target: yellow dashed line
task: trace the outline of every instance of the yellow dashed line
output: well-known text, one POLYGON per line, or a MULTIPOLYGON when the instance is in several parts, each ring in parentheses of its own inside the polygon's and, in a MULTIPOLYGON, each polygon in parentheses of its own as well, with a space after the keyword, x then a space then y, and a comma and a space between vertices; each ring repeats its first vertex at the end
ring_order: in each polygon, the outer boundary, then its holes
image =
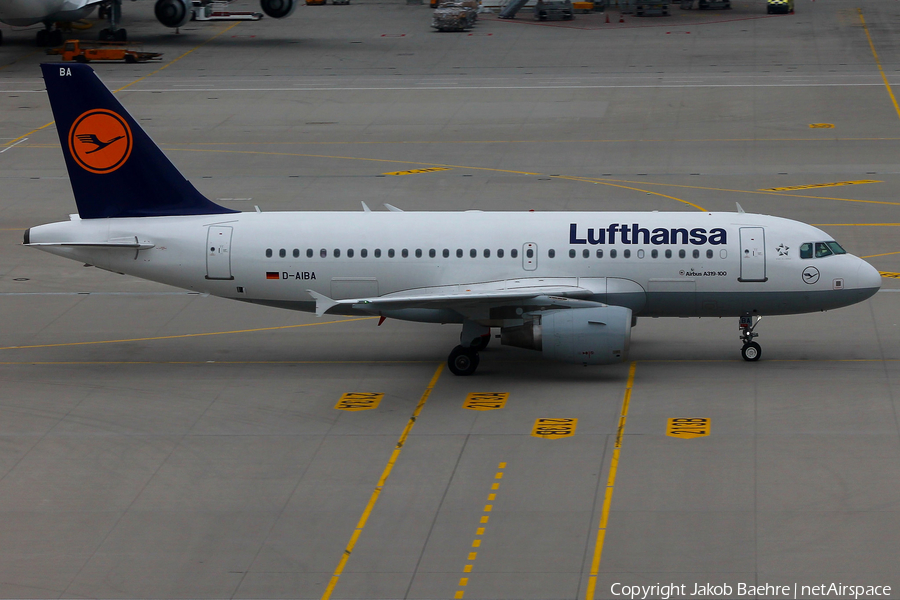
POLYGON ((637 363, 632 361, 629 371, 617 432, 601 514, 586 593, 586 600, 593 600, 596 587, 596 581, 599 571, 611 503, 619 459, 619 455, 630 403, 630 399, 632 391, 637 363))
POLYGON ((322 596, 321 600, 328 600, 332 594, 373 509, 388 478, 405 444, 406 440, 443 370, 443 362, 438 367, 420 399, 406 426, 401 434, 386 466, 363 512, 325 591, 322 596))
MULTIPOLYGON (((468 552, 467 561, 476 561, 478 552, 468 552)), ((471 573, 474 566, 472 563, 464 565, 463 570, 464 573, 471 573)), ((465 591, 461 589, 455 592, 454 599, 463 599, 465 591)), ((469 577, 460 578, 459 587, 465 587, 468 585, 469 577)), ((476 530, 476 536, 483 536, 486 531, 486 527, 478 527, 476 530)), ((477 538, 472 541, 472 548, 478 548, 481 544, 481 539, 477 538)), ((482 515, 479 523, 484 524, 488 523, 489 519, 489 515, 482 515)), ((495 474, 494 479, 502 479, 503 473, 500 471, 495 474)), ((490 512, 494 506, 491 505, 485 505, 484 512, 490 512)), ((506 468, 507 463, 501 462, 497 468, 502 470, 506 468)), ((497 490, 500 483, 492 483, 491 490, 497 490)), ((491 493, 488 496, 488 500, 494 500, 497 494, 491 493)))

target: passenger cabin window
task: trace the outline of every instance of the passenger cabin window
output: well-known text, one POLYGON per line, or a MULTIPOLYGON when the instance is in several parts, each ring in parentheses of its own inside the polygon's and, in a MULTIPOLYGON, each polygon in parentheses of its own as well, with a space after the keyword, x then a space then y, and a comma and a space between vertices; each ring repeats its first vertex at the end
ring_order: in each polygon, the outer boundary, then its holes
POLYGON ((511 257, 513 258, 517 258, 518 254, 518 250, 516 249, 512 249, 510 252, 511 257))
POLYGON ((477 250, 473 248, 474 249, 470 249, 470 257, 472 258, 476 258, 477 256, 477 250))
POLYGON ((699 258, 700 254, 699 250, 698 249, 694 249, 692 253, 693 258, 695 259, 699 258))
POLYGON ((706 256, 708 259, 712 259, 714 254, 713 251, 714 250, 708 249, 706 252, 706 256))
POLYGON ((576 256, 576 252, 574 249, 570 249, 569 252, 569 256, 570 258, 574 258, 576 256))
POLYGON ((588 249, 584 249, 582 254, 583 256, 583 258, 589 258, 590 256, 590 252, 588 249))
POLYGON ((548 257, 551 258, 555 258, 555 249, 549 249, 548 252, 548 257))
POLYGON ((671 249, 666 249, 665 252, 665 258, 672 258, 672 253, 671 249))
POLYGON ((313 249, 309 248, 308 247, 306 254, 308 258, 312 258, 314 254, 314 253, 313 249))
POLYGON ((504 250, 502 249, 498 249, 497 252, 497 257, 499 258, 503 258, 504 256, 504 250))
POLYGON ((341 254, 341 253, 340 249, 334 249, 333 251, 333 255, 335 258, 339 258, 341 254))
POLYGON ((395 255, 395 253, 394 249, 389 249, 388 252, 388 256, 389 258, 393 258, 395 255))
POLYGON ((598 259, 602 259, 603 257, 603 251, 602 249, 598 249, 596 252, 596 256, 598 259))
POLYGON ((436 256, 436 250, 434 249, 430 249, 429 252, 429 257, 431 258, 435 258, 436 256))
POLYGON ((610 258, 611 258, 615 259, 617 256, 617 250, 615 249, 611 249, 609 253, 610 258))
POLYGON ((682 250, 679 250, 679 258, 684 258, 686 257, 686 253, 684 249, 680 249, 682 250))
POLYGON ((280 249, 279 251, 279 255, 281 258, 285 258, 286 256, 286 250, 284 249, 280 249))
POLYGON ((625 249, 623 252, 623 257, 626 258, 630 258, 631 254, 631 253, 630 249, 625 249))
POLYGON ((347 252, 347 256, 348 258, 352 258, 354 255, 354 250, 352 249, 348 249, 347 252))
POLYGON ((645 254, 645 252, 643 249, 639 249, 637 252, 637 257, 641 259, 644 258, 645 254))
POLYGON ((488 249, 484 249, 483 254, 485 258, 490 258, 490 250, 488 249))
POLYGON ((380 258, 382 254, 382 251, 379 249, 375 249, 374 252, 374 257, 376 258, 380 258))
POLYGON ((442 255, 444 258, 448 258, 449 256, 449 249, 445 249, 442 251, 442 255))
POLYGON ((658 250, 656 249, 652 249, 651 252, 651 258, 658 258, 658 250))
POLYGON ((422 256, 422 250, 420 249, 416 249, 415 254, 416 258, 421 258, 422 256))
POLYGON ((528 248, 526 251, 526 257, 529 258, 529 259, 534 257, 534 251, 532 248, 528 248))
POLYGON ((367 256, 367 248, 366 250, 365 248, 360 250, 360 255, 362 258, 366 258, 367 256))
POLYGON ((461 249, 457 249, 456 254, 457 258, 462 258, 463 256, 463 250, 461 249))
POLYGON ((292 254, 294 258, 298 258, 300 256, 300 252, 299 249, 294 249, 292 254))
POLYGON ((266 249, 266 250, 265 254, 267 258, 271 258, 273 256, 273 252, 272 249, 266 249))
POLYGON ((403 258, 407 258, 409 254, 408 250, 406 249, 402 249, 401 254, 401 255, 403 258))

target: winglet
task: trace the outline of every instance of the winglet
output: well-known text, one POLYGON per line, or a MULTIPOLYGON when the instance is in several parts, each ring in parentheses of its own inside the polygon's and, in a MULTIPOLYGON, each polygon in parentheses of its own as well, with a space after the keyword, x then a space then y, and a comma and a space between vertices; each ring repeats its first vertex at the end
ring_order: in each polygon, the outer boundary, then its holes
POLYGON ((738 214, 744 214, 745 212, 741 205, 737 202, 735 202, 738 214))
POLYGON ((307 291, 316 302, 316 316, 321 317, 331 308, 339 304, 338 302, 328 297, 313 290, 308 289, 307 291))

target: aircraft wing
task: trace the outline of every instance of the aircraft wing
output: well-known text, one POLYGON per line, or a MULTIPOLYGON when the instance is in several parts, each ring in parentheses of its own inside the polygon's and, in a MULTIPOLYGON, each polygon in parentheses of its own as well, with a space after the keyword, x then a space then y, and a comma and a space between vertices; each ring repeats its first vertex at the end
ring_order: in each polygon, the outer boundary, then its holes
POLYGON ((320 316, 337 306, 349 306, 356 310, 377 314, 381 312, 414 308, 451 309, 472 318, 487 318, 487 313, 492 309, 515 306, 530 309, 553 307, 562 308, 573 308, 585 306, 597 306, 601 304, 584 299, 595 294, 592 290, 578 286, 576 278, 527 278, 523 279, 418 288, 376 297, 335 300, 311 290, 306 290, 316 301, 316 314, 320 316))

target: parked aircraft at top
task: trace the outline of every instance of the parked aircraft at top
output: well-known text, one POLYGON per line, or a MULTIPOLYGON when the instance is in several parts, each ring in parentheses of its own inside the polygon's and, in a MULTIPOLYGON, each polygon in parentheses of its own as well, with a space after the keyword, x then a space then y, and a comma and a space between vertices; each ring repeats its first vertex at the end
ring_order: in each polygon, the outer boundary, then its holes
MULTIPOLYGON (((118 27, 121 17, 122 0, 0 0, 0 22, 13 26, 28 26, 43 22, 45 28, 37 32, 36 41, 38 46, 57 46, 64 42, 61 30, 52 28, 54 23, 75 21, 87 17, 98 6, 104 10, 108 23, 108 27, 100 31, 99 39, 103 41, 125 41, 127 37, 126 29, 118 27)), ((191 18, 193 9, 191 0, 155 0, 154 12, 157 20, 165 26, 174 28, 184 26, 191 18)), ((275 18, 285 18, 294 12, 299 0, 260 0, 261 8, 266 15, 275 18)), ((2 32, 0 32, 0 43, 2 43, 2 32)))
POLYGON ((461 325, 460 343, 448 356, 449 369, 457 375, 474 374, 493 327, 499 329, 501 344, 538 350, 549 359, 595 365, 625 361, 635 317, 738 317, 745 360, 758 360, 761 352, 753 331, 760 316, 822 311, 850 305, 871 297, 881 286, 880 274, 864 260, 849 254, 825 232, 800 222, 776 217, 742 213, 628 212, 418 212, 386 211, 332 212, 238 212, 213 204, 187 182, 87 65, 41 65, 79 213, 68 221, 33 227, 25 233, 24 244, 104 269, 241 301, 324 314, 359 315, 461 325))

